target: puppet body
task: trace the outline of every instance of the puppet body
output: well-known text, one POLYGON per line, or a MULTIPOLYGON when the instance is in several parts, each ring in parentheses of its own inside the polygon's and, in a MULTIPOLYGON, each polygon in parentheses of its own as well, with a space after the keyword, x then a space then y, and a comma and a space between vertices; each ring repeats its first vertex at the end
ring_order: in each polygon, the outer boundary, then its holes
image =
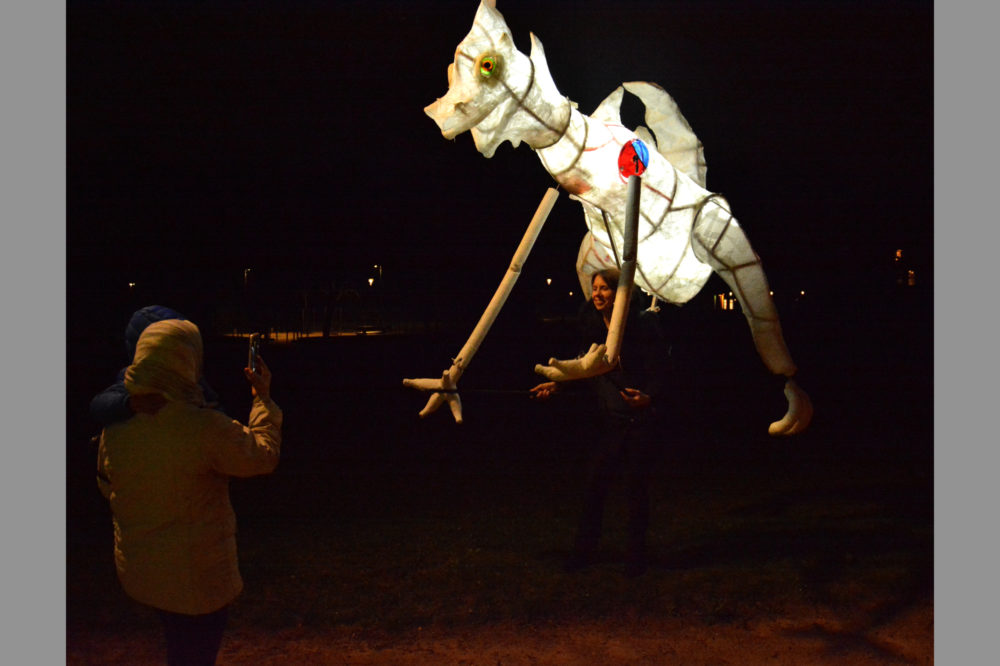
MULTIPOLYGON (((530 57, 516 50, 504 19, 492 2, 482 1, 470 32, 457 48, 454 63, 448 68, 449 92, 425 109, 447 139, 469 130, 480 153, 490 158, 502 142, 529 144, 556 182, 582 205, 588 230, 580 247, 577 270, 585 294, 589 294, 590 275, 601 268, 618 263, 625 234, 627 180, 618 167, 618 157, 624 147, 637 138, 650 146, 648 164, 641 178, 635 282, 646 293, 679 306, 700 292, 713 271, 725 280, 740 301, 760 357, 771 372, 786 377, 785 394, 789 401, 788 414, 770 427, 771 434, 792 434, 806 429, 813 411, 807 395, 791 378, 797 370, 788 351, 761 263, 723 197, 705 189, 706 168, 702 146, 670 96, 655 83, 627 82, 617 89, 588 117, 559 92, 551 78, 541 43, 532 33, 530 57), (619 110, 625 90, 637 96, 645 104, 648 129, 640 127, 633 132, 622 125, 619 110)), ((608 370, 609 363, 598 358, 605 350, 596 344, 589 357, 567 361, 553 360, 535 370, 552 380, 565 381, 608 370)))

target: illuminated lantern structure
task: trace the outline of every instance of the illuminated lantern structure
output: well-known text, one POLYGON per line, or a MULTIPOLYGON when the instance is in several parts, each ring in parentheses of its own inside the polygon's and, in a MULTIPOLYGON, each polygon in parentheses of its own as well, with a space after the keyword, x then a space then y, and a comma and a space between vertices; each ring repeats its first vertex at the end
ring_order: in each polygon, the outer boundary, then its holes
MULTIPOLYGON (((509 28, 493 2, 482 0, 470 32, 457 47, 454 61, 448 68, 449 88, 446 95, 424 109, 448 140, 469 130, 478 151, 489 159, 501 143, 508 140, 516 149, 522 141, 531 147, 560 187, 582 205, 587 228, 578 253, 577 269, 584 295, 590 295, 590 275, 605 267, 623 265, 629 202, 636 202, 638 251, 634 263, 634 283, 656 299, 680 305, 698 294, 714 270, 727 283, 743 308, 759 355, 770 372, 783 376, 788 409, 784 417, 770 425, 769 433, 785 435, 804 431, 812 418, 810 398, 792 378, 797 369, 786 346, 777 313, 760 260, 723 197, 706 189, 706 165, 702 145, 670 95, 653 82, 629 82, 617 88, 588 117, 555 88, 541 42, 531 33, 531 56, 516 50, 509 28), (646 127, 630 130, 622 125, 619 108, 626 90, 644 103, 646 127)), ((584 357, 536 366, 537 373, 558 382, 607 372, 618 360, 607 352, 614 329, 613 320, 608 342, 594 344, 584 357)), ((455 382, 472 356, 461 353, 441 380, 403 380, 406 385, 436 392, 420 415, 425 415, 447 400, 460 422, 455 382)), ((465 349, 475 350, 505 297, 502 285, 465 349)), ((551 189, 531 226, 539 226, 554 200, 551 189)), ((518 272, 524 256, 516 256, 511 270, 518 272)))

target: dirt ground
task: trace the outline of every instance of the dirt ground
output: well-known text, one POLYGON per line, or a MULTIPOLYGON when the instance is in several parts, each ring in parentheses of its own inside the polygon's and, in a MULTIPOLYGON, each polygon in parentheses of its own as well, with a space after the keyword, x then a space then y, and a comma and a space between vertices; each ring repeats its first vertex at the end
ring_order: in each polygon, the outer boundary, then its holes
MULTIPOLYGON (((567 460, 573 438, 545 438, 563 416, 503 395, 469 396, 468 413, 506 416, 468 420, 460 431, 441 418, 413 426, 417 400, 403 392, 359 393, 334 390, 323 368, 338 368, 344 384, 364 375, 353 366, 388 368, 367 383, 379 387, 422 340, 384 339, 353 344, 274 347, 268 361, 289 379, 282 388, 289 446, 279 474, 233 486, 241 527, 241 566, 248 585, 233 614, 218 657, 219 666, 328 664, 357 666, 476 665, 804 665, 933 664, 935 647, 930 459, 925 412, 904 408, 927 399, 926 379, 899 359, 897 373, 855 373, 815 393, 827 410, 802 441, 776 443, 742 433, 761 406, 730 407, 726 422, 707 410, 698 416, 710 435, 678 450, 653 493, 660 516, 652 527, 650 572, 621 586, 619 533, 609 533, 607 560, 578 579, 563 573, 554 554, 571 538, 576 470, 567 460), (875 396, 898 395, 890 414, 875 396), (316 410, 314 404, 346 403, 341 410, 316 410), (887 387, 871 380, 904 377, 887 387)), ((165 663, 157 617, 130 606, 113 577, 108 509, 94 489, 86 443, 85 414, 70 421, 83 424, 67 450, 74 475, 68 478, 67 665, 137 665, 165 663)), ((242 362, 243 346, 214 343, 222 367, 242 362)), ((223 395, 241 396, 236 380, 219 388, 223 395)), ((100 389, 84 384, 74 392, 85 397, 100 389)), ((102 377, 96 370, 73 376, 102 377)))
MULTIPOLYGON (((274 634, 233 630, 226 635, 218 660, 220 666, 250 664, 341 664, 355 666, 387 665, 410 666, 437 664, 507 666, 535 665, 570 666, 585 664, 683 664, 689 666, 765 664, 799 666, 806 664, 933 664, 933 609, 929 604, 913 608, 882 626, 861 626, 851 618, 805 608, 795 615, 728 624, 705 625, 684 619, 630 620, 539 626, 489 626, 457 632, 418 629, 408 635, 385 639, 360 636, 345 628, 322 633, 314 630, 286 630, 274 634)), ((136 634, 80 637, 67 656, 67 664, 162 664, 162 649, 155 626, 148 631, 136 634)))

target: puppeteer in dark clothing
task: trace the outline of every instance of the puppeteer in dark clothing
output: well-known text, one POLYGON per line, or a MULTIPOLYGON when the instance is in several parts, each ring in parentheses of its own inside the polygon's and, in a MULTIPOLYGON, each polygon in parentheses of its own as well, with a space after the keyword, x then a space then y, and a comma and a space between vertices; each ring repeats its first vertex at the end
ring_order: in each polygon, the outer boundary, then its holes
MULTIPOLYGON (((629 509, 626 575, 639 576, 646 571, 646 539, 650 518, 649 481, 652 466, 656 459, 658 440, 655 424, 664 402, 663 392, 669 349, 662 337, 656 311, 643 311, 633 296, 630 306, 618 363, 611 371, 576 382, 546 382, 531 389, 532 398, 546 399, 567 384, 587 384, 593 393, 598 424, 590 443, 594 450, 581 517, 573 552, 567 564, 568 570, 577 570, 591 564, 600 538, 605 502, 611 485, 619 472, 625 475, 629 509)), ((617 271, 607 270, 592 275, 592 298, 580 313, 581 350, 587 350, 590 344, 606 341, 617 288, 617 271)))
MULTIPOLYGON (((568 564, 571 569, 584 566, 590 562, 600 539, 605 502, 611 485, 619 473, 624 474, 628 508, 626 556, 626 574, 639 575, 646 570, 646 537, 650 520, 649 482, 659 442, 655 426, 656 416, 662 409, 662 394, 668 349, 662 338, 656 311, 640 311, 637 303, 632 303, 618 365, 610 372, 586 379, 595 396, 599 429, 591 443, 594 452, 573 554, 568 564), (639 389, 650 397, 649 406, 637 408, 628 404, 621 394, 626 388, 639 389)), ((585 345, 605 339, 607 330, 599 314, 591 307, 582 314, 582 332, 585 345)))

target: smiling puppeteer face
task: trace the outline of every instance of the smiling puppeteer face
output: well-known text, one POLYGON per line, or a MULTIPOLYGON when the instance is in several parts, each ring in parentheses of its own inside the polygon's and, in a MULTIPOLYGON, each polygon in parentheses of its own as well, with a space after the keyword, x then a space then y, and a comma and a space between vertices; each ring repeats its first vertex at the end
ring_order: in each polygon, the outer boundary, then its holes
POLYGON ((600 274, 595 274, 592 280, 592 301, 597 311, 606 319, 610 318, 613 308, 615 297, 615 290, 605 280, 600 274))

